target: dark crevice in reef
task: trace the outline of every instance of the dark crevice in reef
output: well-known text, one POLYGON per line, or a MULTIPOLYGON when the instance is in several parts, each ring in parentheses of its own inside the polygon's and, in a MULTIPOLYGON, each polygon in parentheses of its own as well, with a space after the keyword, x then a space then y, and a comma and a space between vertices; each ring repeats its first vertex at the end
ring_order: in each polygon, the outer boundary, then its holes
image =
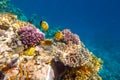
POLYGON ((68 67, 69 68, 68 66, 64 66, 64 64, 62 62, 58 61, 57 62, 54 60, 52 60, 51 65, 54 71, 55 79, 53 80, 61 80, 62 74, 63 76, 66 71, 68 67))

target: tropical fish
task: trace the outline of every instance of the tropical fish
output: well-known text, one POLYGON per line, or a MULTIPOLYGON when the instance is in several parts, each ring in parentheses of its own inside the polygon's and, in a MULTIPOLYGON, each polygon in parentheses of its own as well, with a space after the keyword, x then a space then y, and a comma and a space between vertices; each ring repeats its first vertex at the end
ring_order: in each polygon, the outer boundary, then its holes
POLYGON ((61 40, 63 37, 63 35, 61 31, 57 31, 59 32, 56 32, 54 37, 55 37, 56 40, 61 40))
POLYGON ((51 46, 53 43, 53 41, 49 39, 44 39, 46 40, 40 41, 40 43, 41 45, 46 46, 51 46))
POLYGON ((40 26, 41 26, 43 30, 47 31, 49 28, 49 26, 47 22, 42 20, 41 22, 40 20, 40 26))

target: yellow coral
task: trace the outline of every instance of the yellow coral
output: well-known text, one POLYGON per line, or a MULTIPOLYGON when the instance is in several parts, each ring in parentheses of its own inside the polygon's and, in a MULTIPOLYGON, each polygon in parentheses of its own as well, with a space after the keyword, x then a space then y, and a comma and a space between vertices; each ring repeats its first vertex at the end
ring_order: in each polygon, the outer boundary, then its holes
POLYGON ((35 47, 30 47, 32 48, 27 49, 24 54, 24 55, 29 56, 33 56, 35 52, 35 47))

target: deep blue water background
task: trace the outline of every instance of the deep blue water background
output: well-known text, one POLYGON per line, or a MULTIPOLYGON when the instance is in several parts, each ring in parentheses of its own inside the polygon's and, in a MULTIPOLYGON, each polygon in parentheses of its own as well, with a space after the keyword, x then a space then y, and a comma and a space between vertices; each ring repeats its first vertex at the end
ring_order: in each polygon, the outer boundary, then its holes
POLYGON ((103 70, 100 71, 100 74, 103 78, 103 80, 120 80, 120 73, 119 75, 120 69, 120 25, 120 0, 11 0, 11 3, 16 7, 20 8, 27 17, 29 18, 33 15, 31 14, 36 14, 37 16, 36 20, 39 22, 43 16, 49 24, 51 26, 58 27, 56 26, 61 26, 64 28, 68 28, 75 33, 79 35, 81 40, 83 41, 90 51, 92 51, 96 56, 101 58, 104 62, 103 66, 103 70))

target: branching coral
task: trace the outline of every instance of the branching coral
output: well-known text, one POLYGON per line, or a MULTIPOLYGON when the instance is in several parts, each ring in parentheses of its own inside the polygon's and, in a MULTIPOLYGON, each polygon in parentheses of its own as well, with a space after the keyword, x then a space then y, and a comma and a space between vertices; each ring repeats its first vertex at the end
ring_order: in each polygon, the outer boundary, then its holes
POLYGON ((69 29, 65 29, 61 32, 63 33, 63 39, 61 41, 67 44, 70 42, 74 44, 79 44, 79 42, 80 40, 78 35, 77 34, 73 34, 69 29))
POLYGON ((19 27, 18 34, 20 37, 20 39, 24 45, 27 45, 27 47, 36 46, 42 39, 43 41, 45 37, 44 33, 43 33, 37 29, 33 26, 29 25, 26 26, 21 28, 20 29, 19 27))

